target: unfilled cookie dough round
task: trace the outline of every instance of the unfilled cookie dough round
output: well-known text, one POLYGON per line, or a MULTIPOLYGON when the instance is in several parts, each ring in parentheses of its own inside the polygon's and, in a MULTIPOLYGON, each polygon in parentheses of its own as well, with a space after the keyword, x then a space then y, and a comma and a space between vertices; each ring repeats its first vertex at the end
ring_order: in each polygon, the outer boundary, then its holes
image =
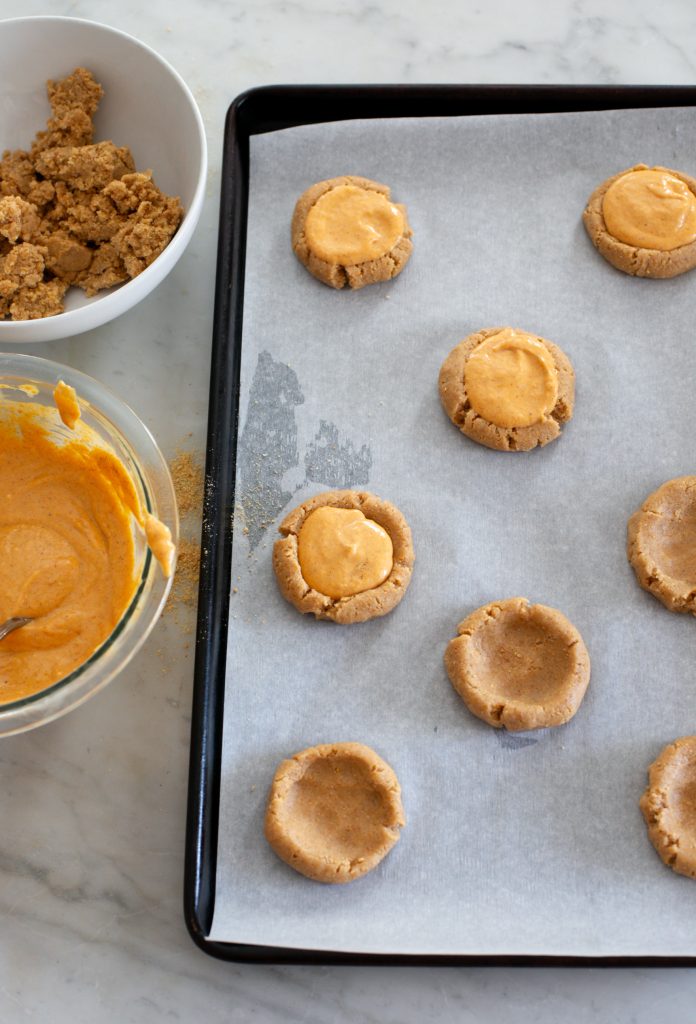
POLYGON ((329 286, 340 289, 346 286, 357 289, 369 284, 387 281, 397 276, 405 266, 413 250, 412 235, 405 206, 391 202, 389 187, 362 177, 347 175, 319 182, 304 192, 297 202, 292 219, 291 232, 292 247, 297 257, 312 275, 329 286))
POLYGON ((445 666, 452 685, 472 713, 494 727, 515 731, 561 726, 573 717, 583 700, 590 678, 590 659, 580 634, 561 612, 543 605, 532 605, 524 598, 516 597, 484 605, 465 619, 457 626, 458 636, 449 642, 445 654, 445 666))
POLYGON ((287 515, 278 528, 282 536, 274 545, 273 566, 281 593, 298 611, 343 624, 357 623, 387 614, 400 602, 409 584, 415 557, 410 530, 404 517, 395 506, 366 491, 337 490, 319 494, 300 505, 287 515), (308 532, 314 558, 309 563, 303 546, 308 532), (324 519, 315 532, 316 513, 324 519), (330 513, 325 517, 320 510, 330 513))
POLYGON ((558 346, 548 340, 516 328, 496 327, 481 330, 468 336, 451 351, 442 365, 439 375, 439 395, 444 408, 451 421, 469 438, 487 447, 503 451, 526 451, 546 445, 560 435, 562 425, 572 417, 574 404, 574 371, 568 358, 558 346), (467 380, 475 365, 477 370, 475 393, 467 380))
POLYGON ((276 771, 269 795, 265 819, 265 836, 275 853, 292 868, 311 879, 326 883, 347 883, 362 876, 377 866, 400 838, 400 830, 405 824, 399 782, 393 770, 374 750, 360 743, 346 742, 311 747, 282 762, 276 771))
POLYGON ((651 494, 630 518, 628 524, 627 554, 641 587, 651 593, 671 611, 696 614, 696 476, 684 476, 668 481, 651 494))
POLYGON ((677 276, 696 267, 696 179, 682 172, 658 166, 651 168, 644 164, 638 164, 607 179, 591 194, 583 215, 583 220, 590 239, 604 258, 614 267, 633 276, 652 278, 668 278, 677 276))
POLYGON ((640 807, 646 823, 650 840, 664 863, 680 874, 696 879, 696 736, 688 736, 676 740, 665 748, 649 769, 649 783, 640 801, 640 807))

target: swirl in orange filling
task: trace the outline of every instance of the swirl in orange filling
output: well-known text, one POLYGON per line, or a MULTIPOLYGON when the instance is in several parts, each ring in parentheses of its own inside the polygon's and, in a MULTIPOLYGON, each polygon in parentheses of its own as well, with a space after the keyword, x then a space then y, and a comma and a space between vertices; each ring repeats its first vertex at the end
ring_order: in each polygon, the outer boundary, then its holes
POLYGON ((696 241, 696 197, 685 182, 664 168, 639 167, 624 174, 610 185, 603 198, 602 213, 608 231, 613 237, 626 244, 647 249, 670 251, 696 241))
POLYGON ((352 185, 342 185, 331 189, 321 196, 307 214, 304 231, 308 247, 319 258, 335 265, 350 266, 380 258, 392 250, 404 232, 405 224, 402 211, 382 193, 352 185))
POLYGON ((387 579, 393 567, 393 546, 389 534, 378 524, 356 509, 321 506, 308 515, 298 534, 298 558, 303 578, 310 587, 322 594, 335 599, 345 598, 379 586, 387 579))
POLYGON ((486 339, 473 350, 465 365, 465 384, 468 400, 473 410, 486 420, 502 428, 524 427, 543 421, 554 408, 558 394, 558 374, 552 354, 540 339, 525 332, 505 328, 486 339))

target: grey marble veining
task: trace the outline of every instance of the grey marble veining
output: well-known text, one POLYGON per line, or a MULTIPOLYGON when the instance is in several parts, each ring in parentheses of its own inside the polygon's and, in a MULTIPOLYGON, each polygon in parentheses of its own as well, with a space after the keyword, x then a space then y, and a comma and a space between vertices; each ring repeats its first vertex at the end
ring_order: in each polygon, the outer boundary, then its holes
MULTIPOLYGON (((418 1024, 439 1021, 543 1022, 638 1022, 694 1019, 696 971, 596 970, 265 968, 219 963, 200 954, 186 934, 182 914, 183 849, 192 667, 193 615, 164 617, 144 650, 118 681, 73 714, 39 731, 0 741, 0 1024, 19 1022, 148 1024, 159 1021, 264 1022, 418 1024)), ((210 147, 210 174, 205 209, 191 247, 167 280, 137 308, 110 325, 78 338, 31 349, 99 377, 129 399, 171 457, 180 446, 201 453, 205 435, 222 130, 228 102, 247 87, 275 82, 696 82, 696 7, 688 0, 561 1, 553 5, 537 0, 489 0, 488 4, 447 0, 392 0, 348 6, 332 0, 152 0, 149 5, 126 0, 117 6, 105 0, 57 0, 49 12, 104 21, 139 36, 173 63, 192 87, 204 116, 210 147)), ((46 3, 0 1, 0 17, 47 13, 46 3)))

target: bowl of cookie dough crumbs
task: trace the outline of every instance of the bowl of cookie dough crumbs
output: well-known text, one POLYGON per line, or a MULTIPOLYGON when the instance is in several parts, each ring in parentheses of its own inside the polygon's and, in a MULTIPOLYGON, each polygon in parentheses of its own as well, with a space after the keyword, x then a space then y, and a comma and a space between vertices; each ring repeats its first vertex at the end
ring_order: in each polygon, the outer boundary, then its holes
POLYGON ((0 21, 0 64, 3 81, 3 114, 0 131, 0 343, 41 342, 78 334, 106 323, 137 304, 170 272, 190 241, 202 208, 207 168, 206 140, 201 116, 191 92, 176 71, 144 43, 110 27, 78 19, 54 17, 36 17, 0 21))

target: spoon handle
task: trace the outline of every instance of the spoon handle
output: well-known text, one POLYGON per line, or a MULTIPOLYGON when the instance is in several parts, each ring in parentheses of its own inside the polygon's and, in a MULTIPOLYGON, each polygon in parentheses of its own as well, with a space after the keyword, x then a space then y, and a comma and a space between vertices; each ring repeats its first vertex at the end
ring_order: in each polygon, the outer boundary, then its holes
POLYGON ((14 630, 19 628, 33 621, 31 617, 13 617, 0 624, 0 640, 4 639, 4 637, 14 630))

